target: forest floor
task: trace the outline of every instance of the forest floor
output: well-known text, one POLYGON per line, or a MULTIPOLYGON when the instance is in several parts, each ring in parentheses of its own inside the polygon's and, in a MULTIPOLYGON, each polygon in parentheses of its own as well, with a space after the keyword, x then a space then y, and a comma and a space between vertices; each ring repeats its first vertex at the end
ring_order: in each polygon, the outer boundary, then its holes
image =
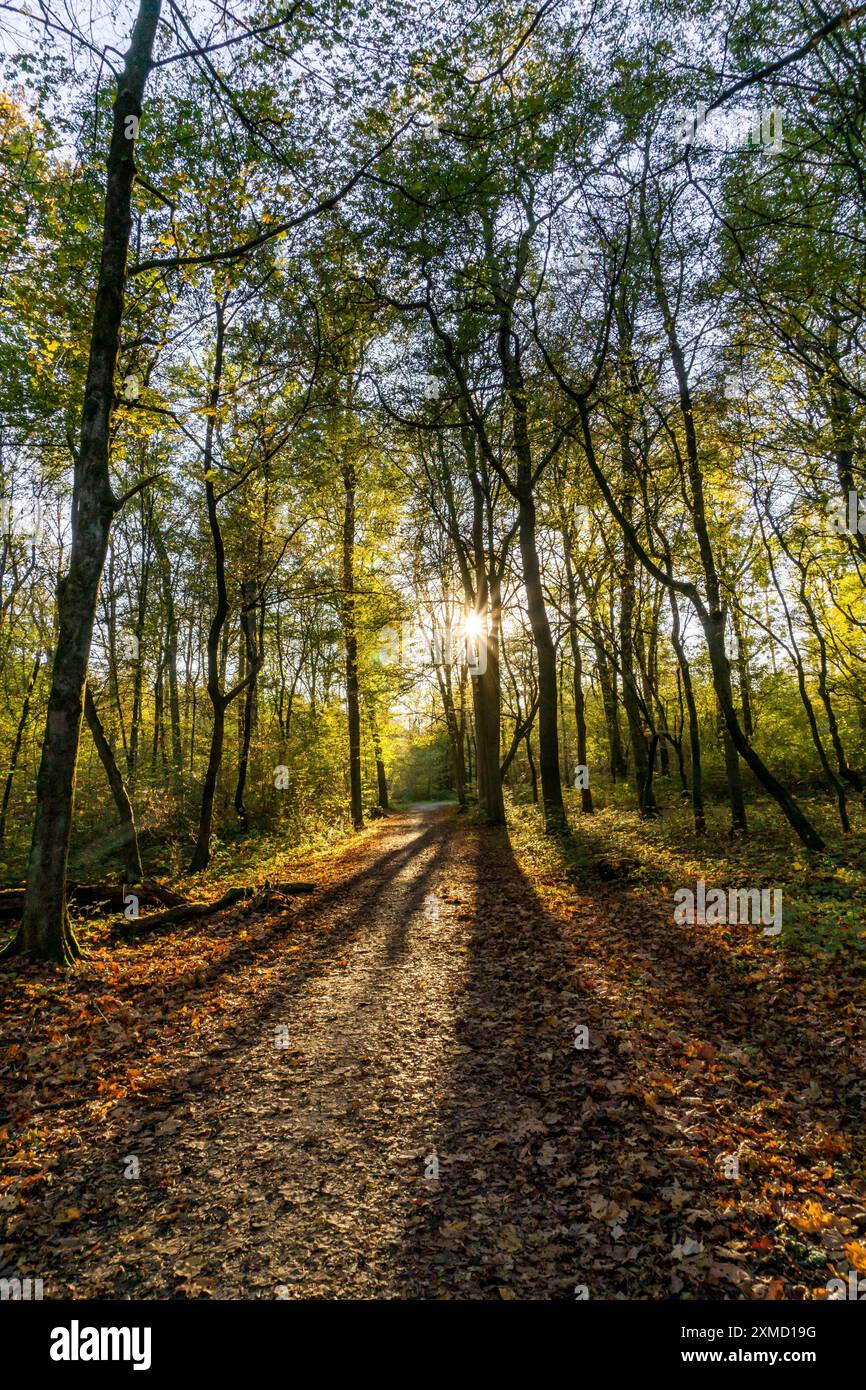
POLYGON ((644 883, 627 856, 569 860, 569 851, 530 833, 523 815, 508 834, 479 827, 450 807, 423 804, 381 822, 303 872, 319 882, 315 894, 284 909, 243 907, 123 943, 92 931, 84 964, 72 976, 11 966, 2 973, 3 1089, 0 1275, 43 1277, 46 1298, 743 1298, 826 1298, 827 1280, 866 1269, 866 1199, 862 1173, 866 1048, 863 953, 790 953, 756 927, 680 927, 673 922, 671 884, 644 883))

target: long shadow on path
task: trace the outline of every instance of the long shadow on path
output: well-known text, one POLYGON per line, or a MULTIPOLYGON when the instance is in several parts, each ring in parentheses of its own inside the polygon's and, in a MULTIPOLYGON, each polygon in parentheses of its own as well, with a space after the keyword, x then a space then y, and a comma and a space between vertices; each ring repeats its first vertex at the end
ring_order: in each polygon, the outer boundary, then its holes
POLYGON ((710 1199, 687 1200, 707 1166, 700 1144, 656 1105, 631 1054, 630 1032, 596 990, 581 987, 572 940, 544 906, 516 863, 506 831, 466 829, 462 867, 463 891, 474 907, 474 921, 466 936, 467 964, 447 1093, 431 1148, 438 1160, 439 1180, 418 1178, 418 1210, 406 1228, 397 1282, 407 1296, 437 1298, 669 1298, 684 1288, 701 1297, 738 1297, 736 1286, 704 1262, 692 1281, 687 1264, 690 1241, 723 1246, 731 1234, 724 1212, 732 1191, 720 1181, 710 1199), (581 1028, 588 1029, 588 1048, 576 1047, 581 1028))

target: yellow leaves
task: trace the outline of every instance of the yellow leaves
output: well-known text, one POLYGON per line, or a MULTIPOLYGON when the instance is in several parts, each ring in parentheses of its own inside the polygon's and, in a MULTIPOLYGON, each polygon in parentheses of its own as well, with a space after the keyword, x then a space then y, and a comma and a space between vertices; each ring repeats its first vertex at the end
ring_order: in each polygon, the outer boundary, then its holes
POLYGON ((804 1233, 815 1234, 831 1222, 832 1218, 831 1214, 826 1212, 816 1201, 808 1200, 799 1213, 789 1213, 788 1219, 795 1226, 804 1233))
POLYGON ((97 1084, 97 1093, 112 1099, 116 1099, 123 1098, 127 1093, 126 1088, 111 1080, 100 1078, 97 1084))
POLYGON ((81 1214, 80 1210, 73 1208, 61 1208, 55 1215, 51 1224, 55 1226, 60 1226, 73 1223, 81 1218, 81 1214))
POLYGON ((789 1208, 785 1212, 788 1221, 803 1234, 827 1236, 831 1237, 850 1234, 854 1227, 848 1218, 823 1208, 819 1202, 809 1198, 798 1211, 789 1208))

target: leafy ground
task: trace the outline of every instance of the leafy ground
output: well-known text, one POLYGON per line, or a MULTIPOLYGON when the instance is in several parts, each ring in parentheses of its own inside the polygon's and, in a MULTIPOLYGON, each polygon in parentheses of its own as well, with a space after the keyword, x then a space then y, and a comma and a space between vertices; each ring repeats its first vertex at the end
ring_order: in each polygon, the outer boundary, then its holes
POLYGON ((866 1195, 862 1170, 865 1049, 863 877, 854 860, 796 859, 782 832, 763 826, 749 843, 730 846, 719 825, 699 848, 673 817, 651 825, 610 807, 582 824, 571 846, 540 838, 532 809, 515 807, 510 835, 480 828, 448 807, 421 805, 372 827, 339 849, 280 871, 318 880, 316 895, 264 913, 249 906, 127 943, 111 942, 106 927, 89 926, 87 963, 71 977, 34 970, 3 972, 3 1160, 1 1273, 43 1277, 46 1297, 342 1297, 529 1298, 620 1297, 825 1298, 828 1279, 866 1268, 866 1195), (774 940, 753 927, 675 926, 671 892, 700 873, 712 884, 779 882, 782 865, 793 927, 774 940))

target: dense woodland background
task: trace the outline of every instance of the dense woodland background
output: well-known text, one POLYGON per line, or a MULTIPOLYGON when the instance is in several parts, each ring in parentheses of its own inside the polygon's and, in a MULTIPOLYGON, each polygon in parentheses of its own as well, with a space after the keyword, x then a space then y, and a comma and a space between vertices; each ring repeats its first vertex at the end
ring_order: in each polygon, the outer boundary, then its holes
POLYGON ((131 883, 261 862, 282 848, 329 840, 398 799, 452 797, 493 823, 531 801, 554 833, 614 810, 670 820, 678 836, 746 834, 755 815, 815 852, 861 844, 866 764, 866 509, 863 441, 866 190, 864 6, 831 15, 816 4, 580 4, 255 3, 248 8, 141 0, 85 20, 60 7, 4 5, 0 107, 0 872, 9 886, 26 879, 63 586, 88 473, 81 426, 111 166, 135 153, 121 320, 112 376, 102 383, 111 517, 83 688, 67 689, 70 710, 83 709, 68 877, 131 883), (134 21, 151 23, 152 52, 135 140, 116 84, 134 21))

